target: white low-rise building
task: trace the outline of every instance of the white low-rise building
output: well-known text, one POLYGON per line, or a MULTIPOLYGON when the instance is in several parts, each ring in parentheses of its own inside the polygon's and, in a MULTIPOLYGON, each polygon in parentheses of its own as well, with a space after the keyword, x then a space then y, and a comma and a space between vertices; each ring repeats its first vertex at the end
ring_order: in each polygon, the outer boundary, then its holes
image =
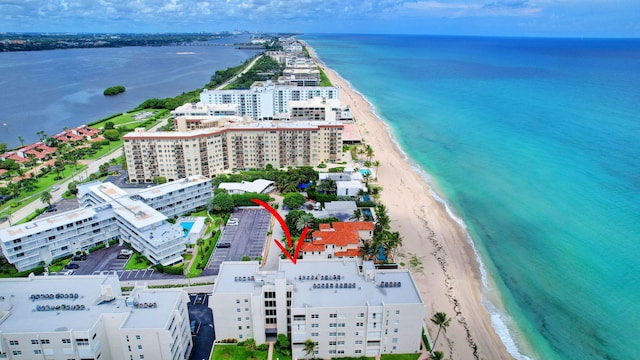
POLYGON ((218 339, 234 338, 242 341, 253 337, 259 344, 279 334, 288 334, 292 344, 293 358, 305 357, 304 342, 309 339, 316 343, 314 357, 321 358, 352 356, 372 356, 395 353, 416 353, 420 351, 421 331, 426 309, 411 275, 408 270, 376 270, 371 262, 365 262, 361 273, 355 260, 304 260, 294 264, 287 260, 281 260, 278 271, 261 271, 257 262, 223 262, 209 304, 213 311, 215 330, 218 339))
POLYGON ((275 190, 275 183, 272 181, 264 179, 257 179, 253 181, 242 181, 239 183, 219 183, 218 188, 224 189, 230 194, 258 193, 268 193, 275 190))
POLYGON ((0 279, 0 358, 15 359, 43 359, 58 360, 81 359, 119 360, 124 359, 188 359, 193 345, 191 338, 187 305, 189 297, 182 289, 149 289, 143 286, 136 286, 128 296, 122 296, 118 276, 108 275, 66 277, 62 276, 31 276, 27 278, 0 279))
POLYGON ((153 188, 143 190, 137 195, 131 196, 118 187, 110 183, 92 182, 78 186, 78 200, 82 208, 69 211, 0 230, 0 247, 8 262, 14 265, 20 271, 36 268, 40 263, 49 263, 54 259, 72 254, 78 250, 86 250, 92 247, 115 239, 126 242, 154 263, 170 265, 181 261, 186 242, 182 228, 167 221, 168 217, 188 212, 206 204, 211 195, 211 181, 203 176, 194 176, 176 182, 162 185, 155 192, 153 188))

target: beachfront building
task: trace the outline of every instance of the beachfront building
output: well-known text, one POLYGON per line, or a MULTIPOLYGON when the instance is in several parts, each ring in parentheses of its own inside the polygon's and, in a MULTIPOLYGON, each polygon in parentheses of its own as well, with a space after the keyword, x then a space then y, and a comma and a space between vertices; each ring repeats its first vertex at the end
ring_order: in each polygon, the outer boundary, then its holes
POLYGON ((322 259, 343 258, 356 259, 360 256, 360 252, 363 242, 372 240, 373 236, 374 226, 373 222, 364 221, 362 222, 336 222, 329 224, 319 224, 319 230, 313 232, 311 242, 305 242, 301 245, 300 252, 304 259, 322 259))
POLYGON ((116 240, 127 242, 152 262, 170 265, 181 261, 186 240, 182 228, 167 221, 168 216, 157 210, 161 209, 171 216, 187 212, 205 204, 211 196, 211 181, 201 176, 162 185, 156 193, 153 188, 146 189, 133 196, 111 183, 92 182, 78 185, 78 202, 83 207, 0 230, 0 246, 7 261, 15 266, 20 271, 34 268, 43 262, 47 264, 54 259, 72 254, 79 250, 87 250, 94 246, 116 240))
POLYGON ((406 270, 376 270, 372 262, 365 262, 361 272, 355 260, 309 260, 303 259, 294 264, 287 260, 280 261, 278 271, 262 271, 257 262, 223 262, 209 302, 213 312, 216 337, 220 339, 234 338, 240 341, 253 337, 259 344, 280 334, 288 335, 292 344, 293 358, 305 358, 304 342, 311 338, 316 344, 313 356, 319 358, 372 356, 395 353, 416 353, 420 351, 421 331, 426 309, 410 273, 406 270))
POLYGON ((290 106, 290 114, 289 119, 292 121, 346 121, 350 122, 354 120, 349 107, 343 106, 339 100, 327 100, 326 98, 316 97, 311 99, 296 101, 291 101, 290 106))
POLYGON ((187 305, 190 297, 181 289, 149 289, 144 286, 136 286, 128 296, 123 296, 117 274, 89 276, 31 276, 27 278, 16 278, 0 279, 0 310, 2 317, 0 324, 0 359, 49 359, 54 360, 87 359, 113 360, 128 359, 188 359, 193 345, 190 331, 187 305))
POLYGON ((328 99, 328 100, 339 99, 339 89, 335 87, 280 85, 269 80, 262 82, 255 82, 249 89, 233 90, 211 90, 205 89, 200 95, 201 102, 205 104, 234 104, 238 106, 239 112, 238 116, 248 116, 255 120, 264 120, 285 119, 288 117, 291 101, 307 100, 317 97, 328 99))
POLYGON ((277 168, 289 166, 312 166, 324 162, 336 162, 341 154, 343 124, 324 121, 302 122, 244 121, 240 122, 227 122, 218 126, 183 132, 148 132, 141 128, 123 136, 125 154, 130 181, 135 183, 150 182, 157 177, 164 177, 170 181, 201 174, 210 178, 235 169, 264 168, 268 163, 277 168))
POLYGON ((360 171, 357 171, 351 168, 345 168, 343 172, 339 173, 319 173, 319 178, 320 182, 330 180, 335 182, 336 186, 336 192, 338 196, 349 196, 354 197, 360 194, 367 191, 367 189, 363 181, 364 177, 360 171))

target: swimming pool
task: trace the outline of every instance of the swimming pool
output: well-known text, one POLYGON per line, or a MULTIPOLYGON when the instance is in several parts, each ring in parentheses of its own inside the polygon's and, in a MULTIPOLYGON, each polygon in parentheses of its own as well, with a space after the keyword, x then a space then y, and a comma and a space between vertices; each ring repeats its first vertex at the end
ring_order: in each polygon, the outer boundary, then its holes
POLYGON ((372 211, 368 208, 363 208, 361 211, 364 219, 366 220, 364 221, 372 221, 374 220, 372 211))
POLYGON ((192 227, 193 227, 194 223, 193 221, 182 221, 184 222, 180 222, 180 226, 184 229, 183 234, 183 238, 186 238, 191 231, 192 227))
POLYGON ((371 175, 371 171, 368 169, 360 169, 360 173, 364 176, 371 175))
POLYGON ((363 201, 367 201, 367 202, 371 200, 371 198, 367 195, 363 195, 365 196, 362 196, 363 201))

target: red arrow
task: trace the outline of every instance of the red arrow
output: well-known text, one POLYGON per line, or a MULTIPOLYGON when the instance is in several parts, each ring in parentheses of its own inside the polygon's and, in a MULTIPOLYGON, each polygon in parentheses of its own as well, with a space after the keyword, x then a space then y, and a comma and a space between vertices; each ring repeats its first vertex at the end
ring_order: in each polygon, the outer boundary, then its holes
MULTIPOLYGON (((276 219, 280 224, 285 234, 290 249, 293 245, 289 229, 285 221, 275 209, 265 202, 259 199, 251 199, 251 201, 261 206, 271 213, 276 219)), ((282 243, 278 240, 274 239, 276 244, 289 259, 295 264, 296 264, 299 252, 299 251, 308 231, 308 227, 305 227, 295 248, 293 256, 290 254, 282 243)))

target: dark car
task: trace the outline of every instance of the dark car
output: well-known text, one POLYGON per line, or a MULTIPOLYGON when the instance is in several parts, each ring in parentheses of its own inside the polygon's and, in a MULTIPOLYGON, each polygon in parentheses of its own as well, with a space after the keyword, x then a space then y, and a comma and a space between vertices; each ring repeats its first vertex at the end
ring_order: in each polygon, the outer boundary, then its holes
POLYGON ((65 268, 70 269, 78 269, 79 267, 79 265, 74 263, 70 263, 65 266, 65 268))
POLYGON ((231 246, 231 244, 227 242, 218 244, 217 245, 216 247, 221 248, 230 248, 231 246))
POLYGON ((194 304, 203 304, 205 299, 205 294, 201 293, 200 293, 196 295, 194 302, 194 304))

